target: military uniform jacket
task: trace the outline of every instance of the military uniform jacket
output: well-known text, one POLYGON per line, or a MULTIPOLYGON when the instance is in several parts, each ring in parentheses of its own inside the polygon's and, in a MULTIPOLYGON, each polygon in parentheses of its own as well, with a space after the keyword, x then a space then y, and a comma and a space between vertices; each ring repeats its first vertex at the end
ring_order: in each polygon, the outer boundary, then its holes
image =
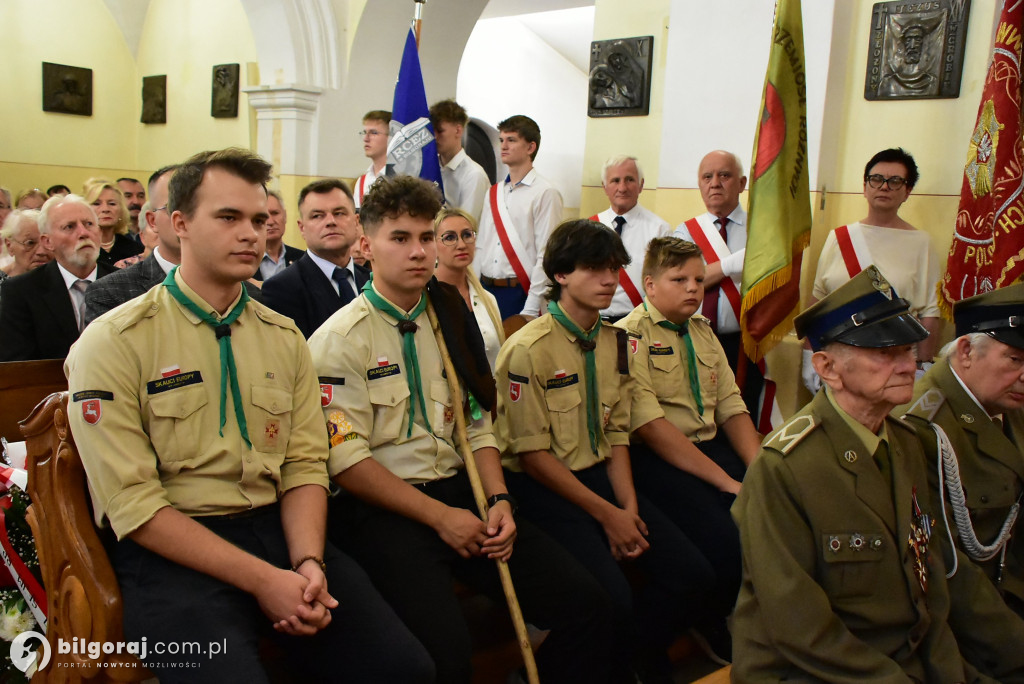
POLYGON ((891 418, 886 423, 895 497, 858 436, 833 407, 823 391, 811 403, 767 439, 758 458, 751 465, 732 511, 741 532, 744 578, 734 615, 733 679, 739 682, 900 682, 915 681, 940 683, 990 681, 965 662, 961 650, 989 663, 990 674, 1003 682, 1024 680, 1024 622, 1009 612, 989 583, 969 563, 947 584, 941 530, 932 530, 926 564, 928 590, 924 592, 915 571, 915 555, 908 543, 915 525, 914 491, 922 513, 934 515, 920 443, 911 428, 891 418), (951 588, 959 599, 951 603, 951 588))
MULTIPOLYGON (((453 476, 464 464, 452 441, 455 419, 453 401, 443 370, 441 357, 426 310, 414 320, 418 327, 414 334, 425 403, 429 414, 425 422, 418 401, 411 437, 408 432, 410 393, 397 319, 377 309, 362 294, 325 321, 308 341, 320 383, 321 401, 330 444, 329 473, 333 477, 364 459, 372 458, 403 480, 415 485, 453 476)), ((496 446, 488 412, 479 420, 467 422, 470 450, 496 446)))
MULTIPOLYGON (((159 286, 92 321, 72 348, 65 365, 70 390, 69 419, 89 481, 98 523, 106 516, 119 539, 131 533, 166 505, 192 516, 232 514, 271 504, 289 489, 311 483, 327 488, 327 449, 314 372, 305 340, 290 320, 251 300, 230 330, 251 449, 243 439, 235 417, 230 388, 226 398, 226 422, 221 436, 219 420, 221 361, 214 330, 175 300, 166 287, 159 286)), ((177 283, 185 295, 209 313, 216 313, 176 275, 177 283)))
MULTIPOLYGON (((956 453, 966 501, 978 540, 986 546, 996 539, 1012 505, 1019 500, 1024 489, 1024 411, 1007 412, 1004 416, 1009 434, 1005 433, 966 391, 954 375, 948 362, 942 361, 933 366, 915 388, 915 400, 907 414, 907 420, 918 429, 930 463, 929 473, 933 486, 937 486, 939 461, 935 434, 929 425, 929 421, 936 423, 945 431, 956 453)), ((1024 600, 1024 523, 1018 518, 1009 545, 1001 588, 1024 600)), ((999 574, 1000 554, 991 560, 978 563, 994 582, 999 574)), ((947 519, 950 526, 956 528, 947 495, 947 519)), ((959 533, 955 530, 954 538, 958 546, 962 544, 959 533)))
POLYGON ((664 417, 694 442, 708 441, 716 437, 717 427, 736 415, 748 413, 724 351, 706 319, 699 314, 691 317, 687 326, 693 343, 704 411, 699 414, 690 386, 686 350, 683 339, 673 331, 657 325, 666 317, 648 302, 646 310, 642 303, 618 324, 630 333, 629 345, 632 356, 632 370, 636 383, 632 397, 631 431, 655 419, 664 417))
POLYGON ((598 437, 598 454, 591 449, 587 424, 586 367, 584 354, 575 337, 548 313, 529 323, 507 340, 499 353, 496 371, 498 402, 497 436, 505 467, 515 471, 521 470, 517 453, 546 450, 572 470, 582 470, 609 458, 613 445, 628 445, 630 400, 633 382, 629 374, 620 373, 620 356, 617 329, 603 325, 594 341, 603 430, 598 437))

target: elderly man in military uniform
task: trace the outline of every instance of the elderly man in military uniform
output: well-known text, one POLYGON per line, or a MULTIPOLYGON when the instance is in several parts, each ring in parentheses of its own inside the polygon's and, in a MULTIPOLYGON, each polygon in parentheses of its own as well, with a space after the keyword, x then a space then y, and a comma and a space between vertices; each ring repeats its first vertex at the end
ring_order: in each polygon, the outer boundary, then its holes
POLYGON ((931 491, 921 443, 912 427, 888 415, 893 407, 911 400, 915 369, 914 345, 928 334, 873 265, 798 316, 795 330, 809 341, 814 352, 812 360, 824 386, 809 405, 767 439, 757 459, 751 465, 733 509, 742 539, 744 578, 733 619, 735 681, 1007 682, 1024 680, 1024 621, 1006 608, 991 583, 969 562, 954 563, 931 491))
POLYGON ((328 319, 308 340, 321 384, 321 399, 331 446, 328 471, 346 493, 333 503, 330 534, 366 568, 377 587, 427 649, 436 663, 438 684, 470 684, 470 634, 452 585, 455 578, 499 600, 502 592, 494 559, 507 560, 526 620, 550 632, 537 652, 537 666, 544 682, 605 682, 610 631, 607 602, 596 583, 563 549, 527 522, 515 520, 515 500, 508 494, 491 425, 494 385, 475 318, 455 288, 433 279, 436 245, 433 219, 441 205, 433 185, 406 175, 379 178, 364 198, 360 213, 363 227, 362 247, 373 265, 373 278, 362 290, 362 294, 328 319), (441 359, 450 354, 463 395, 471 394, 481 405, 468 411, 466 434, 455 432, 455 412, 467 409, 454 404, 441 359), (465 441, 473 452, 489 508, 485 521, 479 517, 457 441, 465 441), (444 339, 435 337, 432 315, 444 339))
POLYGON ((905 418, 918 429, 929 452, 933 485, 944 488, 947 521, 953 530, 957 546, 981 567, 1002 592, 1008 606, 1024 617, 1024 541, 1020 537, 1021 524, 1017 519, 1024 486, 1024 284, 1017 284, 962 300, 952 307, 957 336, 943 351, 943 358, 916 384, 915 401, 905 418))
POLYGON ((250 300, 243 286, 263 254, 270 164, 246 150, 230 149, 196 154, 176 171, 170 182, 168 209, 181 244, 181 262, 158 287, 98 318, 87 327, 66 361, 70 392, 69 417, 90 485, 98 523, 106 519, 119 539, 112 558, 124 601, 124 624, 127 640, 165 643, 145 660, 162 682, 264 682, 268 679, 259 661, 258 636, 272 636, 289 655, 289 665, 308 679, 374 683, 384 681, 433 682, 433 667, 428 656, 353 561, 324 541, 328 492, 327 451, 315 377, 305 340, 291 321, 250 300), (180 645, 223 643, 222 652, 205 654, 180 645))

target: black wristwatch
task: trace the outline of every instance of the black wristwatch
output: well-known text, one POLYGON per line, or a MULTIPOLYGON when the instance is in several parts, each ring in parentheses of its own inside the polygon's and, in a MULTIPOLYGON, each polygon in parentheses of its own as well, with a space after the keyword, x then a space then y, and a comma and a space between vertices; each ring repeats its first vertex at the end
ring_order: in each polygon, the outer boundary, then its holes
POLYGON ((510 505, 513 515, 518 511, 518 505, 514 497, 508 493, 499 493, 501 494, 496 494, 487 499, 488 508, 495 506, 499 501, 507 501, 510 505))

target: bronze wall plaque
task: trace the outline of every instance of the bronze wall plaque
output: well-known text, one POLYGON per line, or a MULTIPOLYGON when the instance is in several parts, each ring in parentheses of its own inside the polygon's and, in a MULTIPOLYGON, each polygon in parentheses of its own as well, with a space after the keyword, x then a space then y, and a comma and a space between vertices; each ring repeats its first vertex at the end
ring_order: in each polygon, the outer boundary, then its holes
POLYGON ((211 115, 216 118, 234 118, 238 117, 239 84, 240 64, 221 64, 213 67, 212 78, 211 115))
POLYGON ((92 116, 92 69, 42 62, 42 83, 43 111, 86 116, 92 116))
POLYGON ((147 124, 166 124, 166 75, 143 76, 142 95, 142 105, 141 122, 147 124))
POLYGON ((875 3, 873 9, 865 84, 865 99, 873 100, 958 98, 960 89, 970 0, 932 0, 921 2, 896 1, 875 3))
POLYGON ((588 117, 645 116, 649 114, 651 79, 653 36, 592 41, 588 91, 588 117))

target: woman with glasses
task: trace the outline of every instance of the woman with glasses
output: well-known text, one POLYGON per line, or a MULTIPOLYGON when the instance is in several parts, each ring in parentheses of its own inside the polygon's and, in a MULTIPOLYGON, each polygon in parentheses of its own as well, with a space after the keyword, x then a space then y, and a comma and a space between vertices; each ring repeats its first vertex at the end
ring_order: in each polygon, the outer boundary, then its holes
POLYGON ((474 313, 484 341, 487 358, 493 373, 498 352, 504 340, 504 333, 496 298, 484 289, 475 273, 471 269, 476 249, 476 223, 469 214, 457 208, 445 207, 436 216, 434 222, 435 233, 438 244, 438 262, 435 274, 438 279, 456 287, 474 313))
MULTIPOLYGON (((829 233, 818 261, 812 295, 807 304, 808 308, 873 263, 878 268, 900 296, 910 301, 910 309, 929 332, 929 337, 917 344, 918 373, 931 365, 938 341, 939 317, 936 289, 940 276, 939 264, 934 256, 929 234, 914 227, 898 215, 899 209, 908 199, 919 178, 918 168, 912 156, 901 148, 890 148, 875 154, 865 166, 863 191, 868 205, 867 216, 858 222, 837 228, 829 233)), ((811 350, 805 347, 803 354, 803 381, 813 394, 820 385, 820 381, 810 364, 811 350)))
POLYGON ((1 234, 3 251, 13 257, 13 261, 0 271, 0 283, 9 277, 20 275, 45 264, 52 259, 52 254, 41 244, 37 221, 39 210, 13 210, 3 223, 1 234))
POLYGON ((94 209, 101 232, 101 249, 98 262, 117 269, 116 263, 122 260, 142 253, 144 248, 129 235, 129 212, 122 192, 116 184, 109 180, 92 178, 85 182, 83 192, 85 199, 94 209))

